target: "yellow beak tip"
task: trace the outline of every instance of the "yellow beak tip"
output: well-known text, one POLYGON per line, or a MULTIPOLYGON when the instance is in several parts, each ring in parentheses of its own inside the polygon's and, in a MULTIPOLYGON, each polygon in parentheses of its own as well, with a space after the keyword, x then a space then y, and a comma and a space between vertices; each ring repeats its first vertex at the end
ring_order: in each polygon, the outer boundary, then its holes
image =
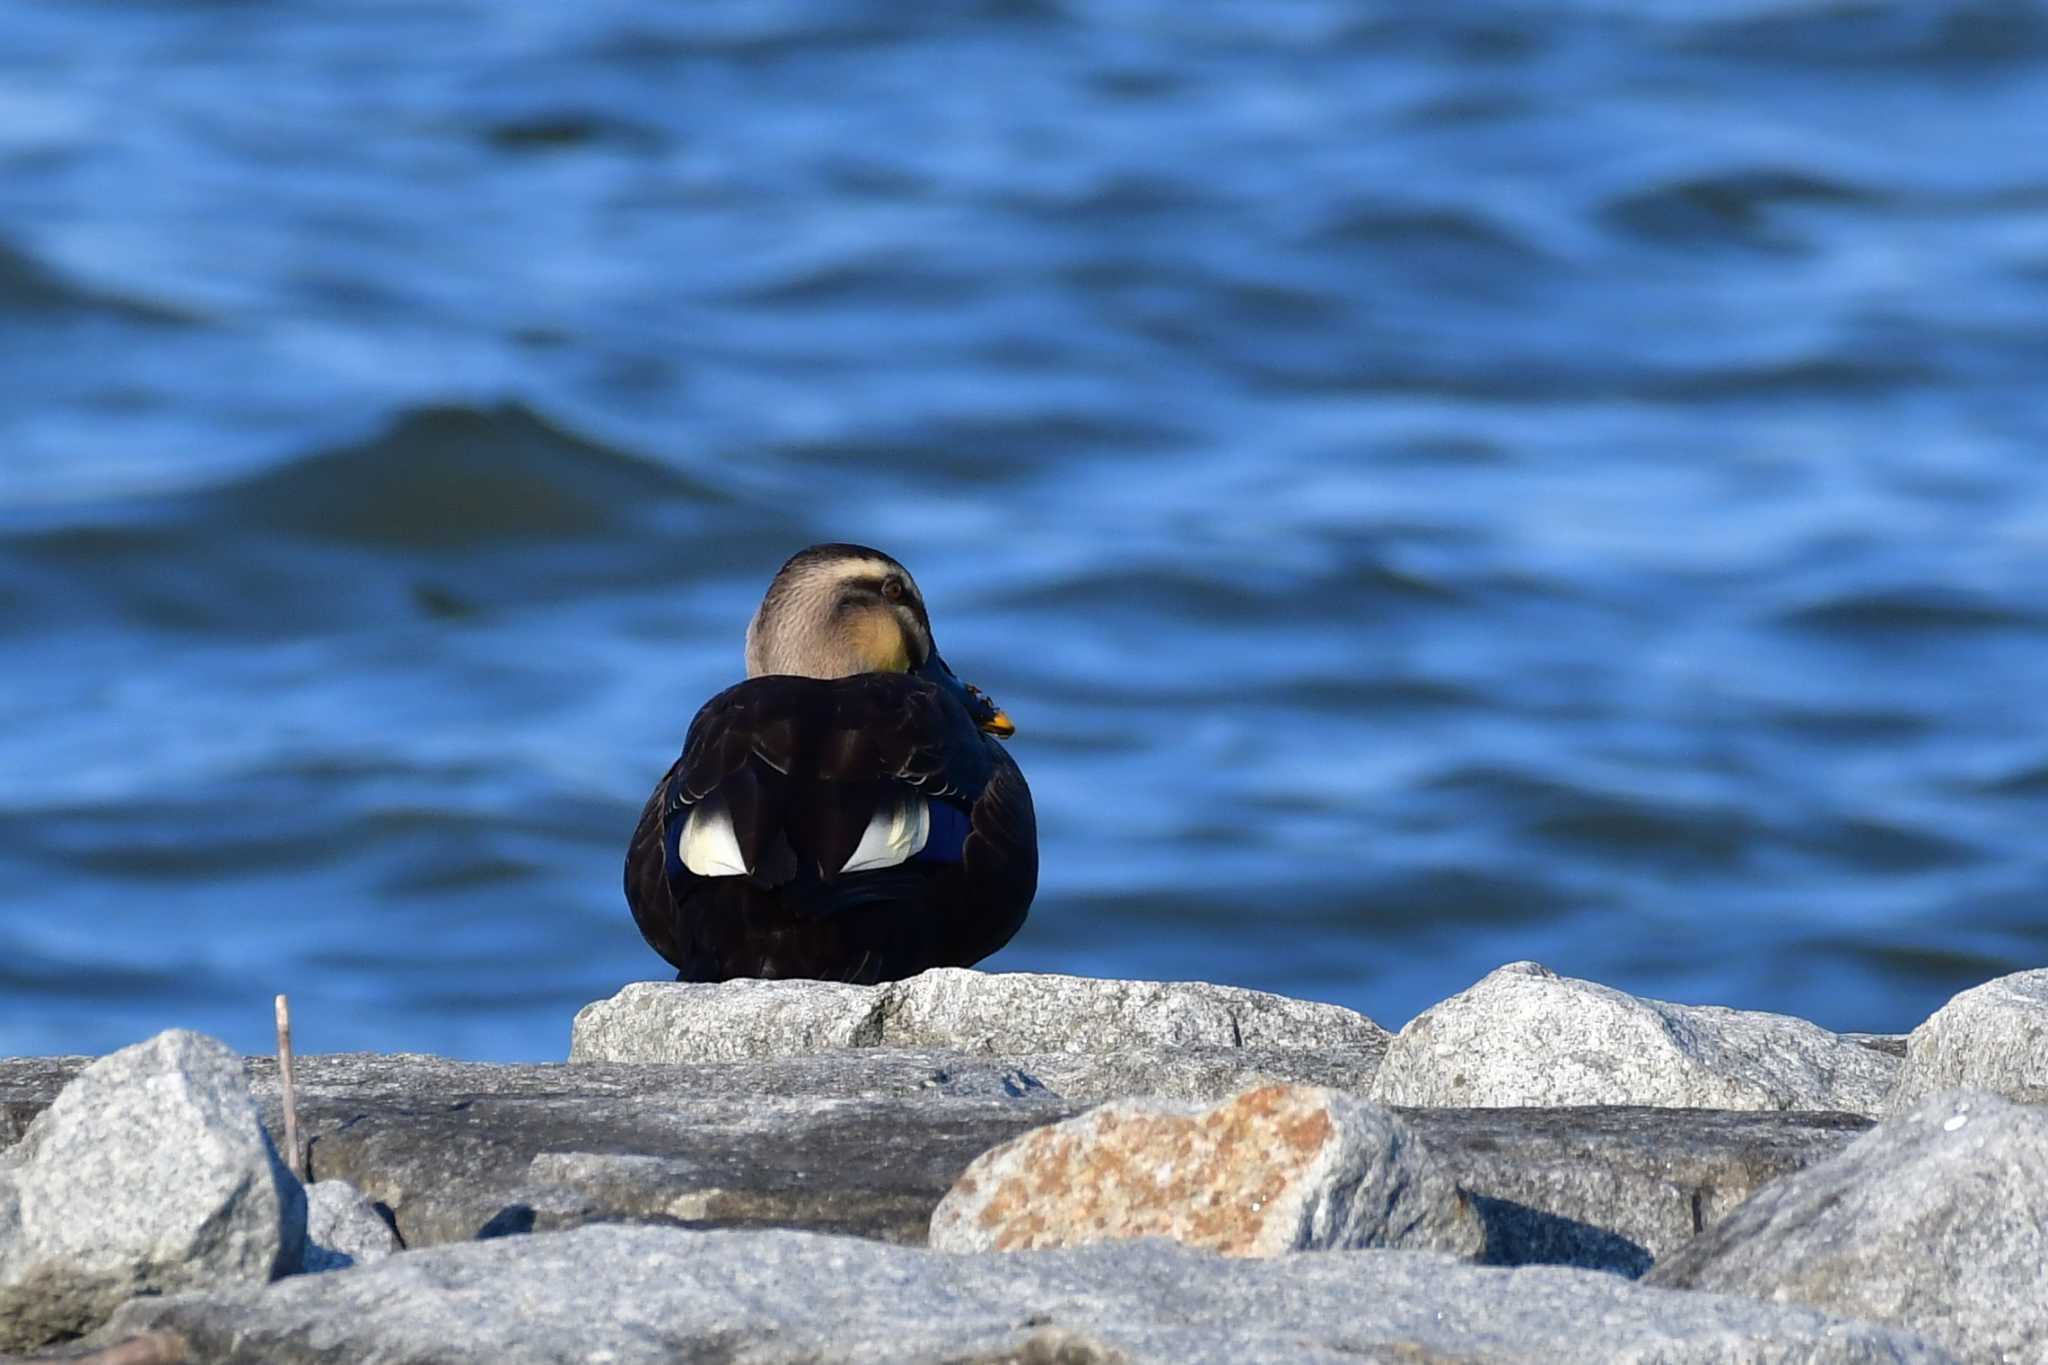
POLYGON ((1005 711, 998 710, 995 715, 981 724, 981 729, 1000 738, 1007 738, 1013 735, 1016 727, 1005 711))

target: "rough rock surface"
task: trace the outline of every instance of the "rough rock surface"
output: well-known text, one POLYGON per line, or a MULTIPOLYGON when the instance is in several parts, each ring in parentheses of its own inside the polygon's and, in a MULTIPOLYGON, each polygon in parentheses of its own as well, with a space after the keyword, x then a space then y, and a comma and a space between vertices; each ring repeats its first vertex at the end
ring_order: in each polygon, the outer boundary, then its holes
POLYGON ((1906 1054, 1909 1035, 1897 1034, 1879 1034, 1856 1032, 1845 1032, 1837 1035, 1845 1040, 1903 1061, 1906 1054))
POLYGON ((1367 1017, 1342 1007, 1239 988, 1196 982, 1147 982, 1035 973, 983 973, 968 969, 942 967, 889 987, 883 1041, 904 1046, 946 1046, 976 1052, 1010 1049, 1038 1052, 1107 1052, 1139 1045, 1170 1047, 1215 1046, 1315 1049, 1350 1047, 1381 1049, 1389 1035, 1367 1017))
MULTIPOLYGON (((969 1161, 986 1148, 1099 1099, 1149 1092, 1206 1102, 1274 1077, 1363 1082, 1371 1075, 1343 1054, 1214 1048, 1122 1052, 1113 1056, 987 1057, 928 1050, 864 1049, 740 1063, 684 1065, 604 1064, 493 1065, 406 1054, 311 1055, 298 1058, 300 1107, 315 1177, 349 1179, 392 1209, 408 1246, 466 1239, 484 1228, 551 1227, 604 1219, 674 1219, 677 1197, 691 1192, 692 1221, 820 1228, 922 1242, 935 1203, 969 1161), (589 1165, 553 1167, 567 1184, 529 1172, 536 1156, 579 1153, 652 1157, 667 1165, 624 1162, 598 1180, 589 1165), (1033 1074, 1041 1062, 1075 1101, 1056 1095, 1033 1074)), ((26 1122, 81 1065, 75 1061, 0 1060, 0 1110, 26 1122)), ((279 1120, 275 1063, 256 1057, 246 1065, 275 1132, 279 1120)))
POLYGON ((296 1269, 305 1237, 304 1190, 283 1166, 258 1119, 238 1056, 210 1037, 175 1029, 110 1055, 80 1071, 0 1160, 0 1350, 34 1346, 82 1334, 130 1297, 236 1281, 263 1282, 296 1269))
POLYGON ((1657 1257, 1679 1248, 1773 1179, 1836 1155, 1871 1124, 1848 1114, 1699 1111, 1649 1107, 1417 1109, 1401 1112, 1408 1125, 1468 1194, 1487 1229, 1487 1261, 1505 1265, 1564 1264, 1640 1276, 1657 1257))
POLYGON ((306 1187, 307 1211, 306 1248, 302 1268, 310 1273, 373 1263, 402 1249, 395 1231, 366 1196, 351 1183, 341 1180, 323 1180, 306 1187))
MULTIPOLYGON (((726 1065, 483 1064, 416 1055, 346 1054, 299 1057, 298 1086, 315 1177, 350 1179, 391 1208, 410 1247, 478 1235, 627 1220, 845 1231, 922 1243, 933 1208, 969 1162, 988 1148, 1103 1099, 1165 1094, 1193 1104, 1212 1103, 1272 1077, 1250 1049, 1011 1057, 877 1048, 726 1065)), ((1718 1113, 1647 1108, 1413 1109, 1402 1116, 1474 1200, 1488 1231, 1488 1258, 1502 1264, 1563 1263, 1637 1274, 1772 1178, 1833 1155, 1870 1125, 1849 1115, 1718 1113)), ((0 1059, 0 1111, 31 1117, 80 1066, 0 1059)), ((1270 1051, 1314 1083, 1349 1074, 1343 1053, 1270 1051)), ((278 1132, 276 1067, 269 1059, 248 1060, 252 1086, 278 1132)))
MULTIPOLYGON (((1260 1083, 1307 1083, 1364 1094, 1373 1080, 1387 1039, 1374 1044, 1315 1049, 1247 1045, 1129 1046, 1089 1053, 1001 1050, 983 1055, 936 1048, 877 1047, 724 1063, 670 1064, 639 1063, 479 1064, 421 1054, 336 1054, 301 1056, 300 1092, 322 1100, 437 1106, 453 1098, 586 1094, 595 1097, 743 1098, 752 1095, 791 1098, 944 1096, 1016 1097, 1030 1092, 1080 1105, 1141 1096, 1208 1104, 1260 1083)), ((61 1087, 94 1059, 71 1057, 0 1058, 0 1149, 17 1140, 61 1087)), ((246 1058, 251 1087, 275 1119, 279 1088, 273 1059, 246 1058)))
POLYGON ((18 1142, 26 1133, 33 1119, 48 1107, 62 1087, 95 1061, 95 1057, 80 1055, 0 1058, 0 1152, 18 1142))
POLYGON ((1156 1046, 1087 1053, 1028 1053, 1017 1056, 1016 1065, 1063 1099, 1079 1105, 1143 1096, 1195 1104, 1212 1103, 1260 1083, 1293 1083, 1317 1085, 1363 1095, 1370 1087, 1388 1041, 1384 1037, 1375 1044, 1313 1049, 1266 1046, 1156 1046))
POLYGON ((2048 970, 2035 970, 2002 977, 1956 995, 1908 1036, 1904 1066, 1890 1100, 1891 1113, 1908 1112, 1928 1095, 1956 1088, 1984 1089, 2024 1103, 2048 1103, 2048 970))
MULTIPOLYGON (((1005 1060, 857 1050, 770 1061, 690 1066, 607 1064, 508 1066, 362 1054, 298 1059, 298 1087, 313 1176, 346 1179, 392 1210, 406 1246, 418 1247, 476 1236, 617 1220, 809 1227, 921 1243, 937 1199, 975 1154, 1026 1129, 1074 1110, 1005 1060)), ((256 1060, 258 1095, 274 1096, 274 1066, 256 1060)))
POLYGON ((347 1179, 392 1209, 407 1246, 421 1246, 493 1232, 520 1231, 612 1218, 809 1227, 909 1242, 923 1241, 931 1209, 958 1173, 980 1152, 1036 1124, 1073 1111, 1057 1104, 996 1099, 712 1100, 661 1105, 633 1099, 562 1098, 444 1104, 431 1112, 386 1109, 319 1112, 311 1121, 313 1174, 347 1179))
POLYGON ((1114 1053, 1137 1047, 1240 1047, 1305 1050, 1355 1049, 1374 1056, 1384 1050, 1388 1034, 1366 1017, 1337 1006, 1204 983, 1144 982, 1029 973, 992 974, 945 967, 899 982, 869 987, 798 981, 737 981, 715 984, 637 982, 577 1013, 572 1036, 571 1061, 698 1062, 789 1056, 829 1049, 873 1047, 944 1048, 976 1053, 1114 1053))
POLYGON ((114 1330, 171 1329, 191 1343, 195 1357, 221 1365, 310 1365, 373 1359, 387 1365, 486 1360, 511 1364, 693 1360, 1012 1363, 1289 1362, 1582 1362, 1919 1363, 1948 1358, 1899 1330, 1827 1317, 1812 1310, 1734 1298, 1655 1291, 1592 1271, 1483 1269, 1426 1253, 1358 1251, 1247 1262, 1153 1241, 1001 1256, 953 1256, 812 1234, 594 1227, 408 1253, 346 1274, 297 1278, 272 1287, 136 1302, 119 1315, 114 1330))
POLYGON ((1885 1054, 1790 1016, 1647 1001, 1598 984, 1559 976, 1532 962, 1501 967, 1467 990, 1417 1016, 1392 1040, 1371 1095, 1383 1104, 1475 1106, 1646 1105, 1737 1110, 1843 1111, 1867 1115, 1879 1113, 1900 1064, 1885 1054))
POLYGON ((1474 1258, 1485 1250, 1486 1234, 1469 1202, 1396 1115, 1352 1096, 1314 1087, 1264 1085, 1205 1110, 1165 1109, 1139 1101, 1103 1105, 1075 1118, 1029 1132, 976 1158, 940 1203, 931 1222, 931 1246, 957 1252, 1065 1247, 1156 1236, 1232 1256, 1272 1256, 1292 1251, 1387 1247, 1440 1251, 1474 1258))
POLYGON ((1949 1092, 1879 1126, 1833 1158, 1773 1184, 1651 1271, 1649 1283, 1737 1293, 1909 1326, 1974 1361, 2042 1361, 2048 1355, 2048 1112, 1980 1092, 1949 1092))
POLYGON ((584 1006, 573 1019, 571 1061, 722 1062, 881 1046, 886 988, 826 982, 741 979, 717 984, 646 982, 629 983, 611 998, 584 1006))

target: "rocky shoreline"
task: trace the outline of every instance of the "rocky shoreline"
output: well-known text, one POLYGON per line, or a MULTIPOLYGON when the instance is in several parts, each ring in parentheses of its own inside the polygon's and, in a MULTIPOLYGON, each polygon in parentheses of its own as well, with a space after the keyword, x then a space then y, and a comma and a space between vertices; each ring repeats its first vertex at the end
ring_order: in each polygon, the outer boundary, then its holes
POLYGON ((635 984, 577 1015, 568 1063, 500 1066, 416 1055, 302 1056, 295 1069, 308 1184, 284 1168, 277 1065, 177 1031, 106 1057, 0 1059, 0 1357, 174 1362, 507 1361, 2048 1361, 2048 987, 2048 970, 1965 991, 1907 1038, 1833 1034, 1797 1018, 1649 1001, 1523 963, 1506 966, 1392 1034, 1351 1010, 1224 987, 948 970, 877 988, 813 983, 635 984))

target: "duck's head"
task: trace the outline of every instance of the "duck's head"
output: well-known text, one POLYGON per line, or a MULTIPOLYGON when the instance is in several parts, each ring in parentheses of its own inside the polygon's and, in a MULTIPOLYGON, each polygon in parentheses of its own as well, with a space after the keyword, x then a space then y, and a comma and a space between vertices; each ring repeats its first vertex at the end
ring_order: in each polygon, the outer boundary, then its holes
POLYGON ((812 546, 791 557, 775 576, 746 631, 747 676, 786 674, 828 679, 868 672, 910 672, 953 691, 982 730, 1005 737, 1015 732, 1010 720, 985 694, 956 678, 936 649, 923 597, 910 573, 891 556, 867 547, 837 543, 812 546))

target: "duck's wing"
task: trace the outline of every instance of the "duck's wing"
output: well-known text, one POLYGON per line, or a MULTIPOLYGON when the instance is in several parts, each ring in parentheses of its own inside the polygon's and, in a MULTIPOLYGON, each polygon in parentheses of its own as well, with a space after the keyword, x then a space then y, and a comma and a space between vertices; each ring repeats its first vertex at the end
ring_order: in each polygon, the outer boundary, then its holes
POLYGON ((681 756, 651 794, 629 848, 625 888, 644 935, 666 957, 677 962, 675 912, 703 881, 740 877, 763 889, 811 881, 834 889, 806 899, 820 914, 872 899, 884 890, 883 872, 912 860, 962 863, 971 879, 980 866, 1025 878, 1024 907, 1036 882, 1035 832, 1028 791, 1008 754, 979 730, 956 700, 928 680, 904 674, 877 673, 832 680, 771 676, 750 679, 711 698, 693 720, 681 756))
POLYGON ((647 944, 673 965, 683 968, 687 957, 682 925, 677 921, 665 843, 665 816, 683 765, 680 758, 656 785, 640 816, 629 843, 624 870, 624 887, 628 905, 647 944))
POLYGON ((776 842, 785 838, 798 863, 828 882, 848 869, 879 813, 903 805, 913 796, 942 800, 965 812, 980 798, 995 765, 987 743, 959 704, 931 682, 904 674, 876 673, 831 680, 776 676, 752 679, 715 696, 699 713, 686 740, 670 816, 716 809, 727 817, 702 822, 719 833, 727 822, 745 874, 774 883, 793 874, 776 842))
POLYGON ((1028 786, 1017 764, 997 741, 983 737, 982 742, 992 755, 990 776, 971 808, 971 829, 964 843, 962 868, 968 892, 992 922, 972 930, 974 946, 963 951, 965 962, 975 961, 999 948, 1020 929, 1035 894, 1038 872, 1035 812, 1028 786))

